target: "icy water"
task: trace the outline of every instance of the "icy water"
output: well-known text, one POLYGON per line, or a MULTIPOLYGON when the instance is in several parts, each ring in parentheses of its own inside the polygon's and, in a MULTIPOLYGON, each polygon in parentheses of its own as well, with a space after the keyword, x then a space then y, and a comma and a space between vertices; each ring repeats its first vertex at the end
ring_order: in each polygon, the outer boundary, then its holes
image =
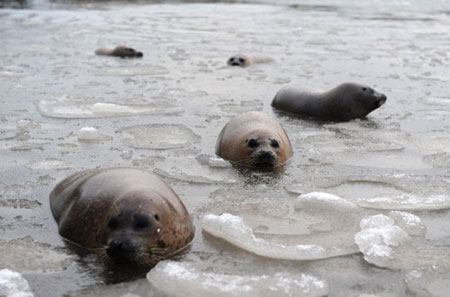
POLYGON ((336 296, 447 296, 450 285, 450 66, 450 4, 446 1, 320 1, 239 1, 213 3, 35 2, 23 9, 0 9, 0 165, 0 267, 12 270, 0 270, 0 296, 14 284, 27 296, 31 295, 23 275, 35 296, 336 296), (157 173, 175 189, 196 222, 196 237, 187 251, 171 261, 162 262, 149 273, 107 268, 92 256, 75 249, 61 240, 49 207, 48 195, 59 180, 80 169, 131 165, 157 173), (294 157, 280 175, 239 171, 214 156, 215 141, 223 125, 237 114, 250 110, 260 110, 281 121, 294 147, 294 157), (269 104, 279 88, 291 84, 324 91, 346 81, 365 83, 388 96, 387 103, 364 119, 341 123, 321 123, 287 116, 273 111, 269 104), (95 48, 125 44, 143 52, 144 59, 124 59, 94 56, 95 48), (226 60, 236 52, 267 57, 273 61, 244 68, 227 67, 226 60))

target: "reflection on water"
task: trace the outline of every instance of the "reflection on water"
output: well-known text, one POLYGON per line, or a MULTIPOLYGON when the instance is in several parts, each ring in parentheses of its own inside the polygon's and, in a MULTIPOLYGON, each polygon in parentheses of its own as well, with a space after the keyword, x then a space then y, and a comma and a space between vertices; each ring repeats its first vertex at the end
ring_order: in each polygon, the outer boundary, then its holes
POLYGON ((225 283, 253 289, 281 286, 283 280, 292 287, 286 291, 311 296, 333 296, 407 296, 411 291, 424 296, 445 296, 450 273, 449 254, 449 196, 450 112, 447 95, 450 57, 448 0, 418 1, 295 0, 201 1, 63 1, 31 0, 27 2, 0 1, 0 29, 2 57, 0 62, 0 235, 1 265, 23 274, 36 296, 122 296, 128 293, 143 296, 164 292, 176 295, 141 278, 146 272, 106 267, 92 255, 72 251, 59 236, 49 208, 48 194, 57 182, 77 170, 96 167, 135 166, 155 172, 169 183, 184 202, 196 224, 196 237, 187 252, 173 260, 177 264, 169 269, 162 264, 148 278, 152 281, 170 279, 172 287, 196 293, 231 289, 225 283), (259 110, 277 118, 289 134, 295 155, 280 173, 251 172, 233 167, 213 154, 219 130, 235 115, 250 110, 259 110), (290 84, 324 91, 347 80, 364 83, 388 95, 387 103, 370 114, 368 119, 341 123, 317 122, 288 116, 271 110, 270 103, 278 89, 290 84), (322 245, 334 256, 338 250, 353 255, 307 261, 291 261, 259 256, 234 245, 234 231, 220 239, 203 232, 201 222, 205 215, 222 215, 227 212, 243 219, 252 232, 238 239, 290 246, 322 245), (123 59, 95 56, 95 48, 125 44, 144 52, 144 59, 123 59), (235 53, 268 57, 272 62, 243 68, 227 67, 226 60, 235 53), (313 284, 325 284, 313 293, 307 295, 303 289, 313 284), (407 243, 381 233, 406 234, 407 243), (351 211, 333 207, 337 200, 352 206, 351 211), (412 232, 414 222, 420 222, 420 228, 412 232), (389 249, 391 253, 387 258, 379 253, 389 249), (175 269, 187 270, 190 274, 176 273, 175 269), (393 268, 379 271, 375 265, 393 268), (374 225, 361 227, 368 220, 374 225))

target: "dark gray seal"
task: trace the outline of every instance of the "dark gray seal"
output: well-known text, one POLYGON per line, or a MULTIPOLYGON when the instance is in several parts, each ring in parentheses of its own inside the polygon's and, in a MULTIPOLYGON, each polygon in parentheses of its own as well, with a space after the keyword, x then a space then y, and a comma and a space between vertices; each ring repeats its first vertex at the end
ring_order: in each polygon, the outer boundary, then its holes
POLYGON ((305 117, 313 118, 328 121, 348 121, 352 119, 366 117, 369 113, 383 105, 386 101, 386 96, 365 85, 354 83, 344 83, 324 93, 306 91, 299 88, 289 87, 282 88, 275 96, 272 102, 272 107, 285 112, 305 117))
POLYGON ((155 174, 134 168, 112 168, 85 170, 74 174, 61 181, 53 190, 50 195, 50 202, 51 210, 59 226, 59 233, 67 239, 79 245, 97 252, 102 259, 116 263, 135 264, 142 266, 150 266, 187 246, 194 237, 194 227, 185 206, 172 189, 155 174))
POLYGON ((135 50, 132 48, 125 46, 121 45, 113 49, 103 48, 99 48, 94 52, 98 55, 102 55, 119 57, 124 58, 141 58, 143 57, 143 53, 135 50))

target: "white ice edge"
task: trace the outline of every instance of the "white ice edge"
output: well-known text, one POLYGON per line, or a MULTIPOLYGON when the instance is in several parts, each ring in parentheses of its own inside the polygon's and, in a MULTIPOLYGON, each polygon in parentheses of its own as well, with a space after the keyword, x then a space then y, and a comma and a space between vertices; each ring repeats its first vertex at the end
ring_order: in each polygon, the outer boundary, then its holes
POLYGON ((257 238, 254 234, 252 229, 248 226, 242 217, 232 215, 228 213, 220 215, 211 214, 203 216, 202 225, 203 231, 220 238, 236 246, 255 254, 268 258, 288 260, 313 260, 322 259, 344 255, 353 254, 347 251, 336 248, 330 249, 326 249, 319 245, 304 244, 292 245, 284 245, 267 241, 261 238, 257 238))
POLYGON ((427 197, 423 196, 419 196, 411 194, 404 194, 396 196, 392 197, 378 197, 363 199, 359 199, 357 203, 360 207, 375 209, 386 210, 437 210, 450 208, 450 195, 431 195, 427 197))

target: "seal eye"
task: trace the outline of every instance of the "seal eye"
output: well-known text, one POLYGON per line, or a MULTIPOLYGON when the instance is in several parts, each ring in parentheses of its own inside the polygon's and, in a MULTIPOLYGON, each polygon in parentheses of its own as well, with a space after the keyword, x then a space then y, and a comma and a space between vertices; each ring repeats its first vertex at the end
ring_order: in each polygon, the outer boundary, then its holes
POLYGON ((113 231, 117 228, 119 224, 119 220, 118 216, 112 216, 109 220, 107 225, 110 230, 113 231))
POLYGON ((245 61, 245 59, 244 58, 240 58, 238 59, 240 63, 244 63, 245 61))
POLYGON ((279 147, 279 143, 276 139, 272 139, 271 142, 271 146, 275 148, 279 148, 280 146, 279 147))
POLYGON ((365 92, 367 89, 366 87, 363 87, 362 90, 363 91, 365 92))
POLYGON ((159 214, 155 214, 154 217, 156 221, 160 221, 160 219, 158 215, 159 214))
POLYGON ((135 214, 134 217, 133 227, 137 230, 141 230, 149 227, 151 223, 149 217, 145 215, 139 214, 135 214))
POLYGON ((248 140, 247 146, 250 148, 252 148, 252 149, 257 147, 258 145, 258 143, 256 139, 252 139, 248 140))

